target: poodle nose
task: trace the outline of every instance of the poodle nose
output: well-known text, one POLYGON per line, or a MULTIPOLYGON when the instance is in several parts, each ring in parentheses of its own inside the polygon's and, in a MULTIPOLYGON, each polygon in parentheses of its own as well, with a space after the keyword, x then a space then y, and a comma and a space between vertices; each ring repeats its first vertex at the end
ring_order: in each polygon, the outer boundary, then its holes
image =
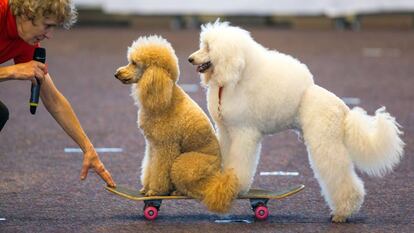
POLYGON ((193 63, 194 59, 191 57, 189 57, 188 60, 190 63, 193 63))
POLYGON ((118 80, 118 75, 119 75, 117 71, 114 75, 116 79, 117 78, 118 80))

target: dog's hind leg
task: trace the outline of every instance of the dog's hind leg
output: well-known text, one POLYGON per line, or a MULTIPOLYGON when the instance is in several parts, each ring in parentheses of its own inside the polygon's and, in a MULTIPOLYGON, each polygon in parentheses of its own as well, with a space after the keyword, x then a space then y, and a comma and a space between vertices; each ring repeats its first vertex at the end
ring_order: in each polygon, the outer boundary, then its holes
POLYGON ((344 222, 353 213, 357 212, 362 204, 365 193, 362 181, 355 172, 353 164, 348 152, 344 144, 344 126, 343 122, 348 110, 346 106, 341 104, 337 97, 323 89, 317 87, 308 91, 302 101, 302 105, 300 111, 300 118, 304 139, 307 147, 310 163, 316 177, 321 187, 322 193, 330 208, 333 216, 332 222, 344 222))
POLYGON ((200 181, 206 178, 215 174, 221 167, 220 163, 220 159, 218 156, 210 155, 202 153, 194 152, 188 152, 180 155, 174 162, 171 169, 171 179, 177 190, 187 195, 192 196, 197 198, 201 198, 200 193, 203 187, 194 187, 199 185, 200 181))
POLYGON ((232 170, 221 171, 221 163, 220 158, 216 155, 212 155, 195 152, 188 152, 190 153, 185 153, 178 157, 174 163, 171 172, 171 179, 178 191, 182 192, 187 195, 200 200, 205 204, 210 211, 219 212, 227 212, 238 192, 238 179, 232 170))
MULTIPOLYGON (((320 185, 322 193, 332 212, 332 222, 345 222, 350 215, 358 211, 363 201, 365 193, 362 180, 355 173, 353 165, 345 148, 340 141, 336 142, 316 143, 309 139, 305 136, 306 143, 308 148, 309 161, 316 177, 320 185)), ((326 139, 320 138, 321 141, 326 139)))

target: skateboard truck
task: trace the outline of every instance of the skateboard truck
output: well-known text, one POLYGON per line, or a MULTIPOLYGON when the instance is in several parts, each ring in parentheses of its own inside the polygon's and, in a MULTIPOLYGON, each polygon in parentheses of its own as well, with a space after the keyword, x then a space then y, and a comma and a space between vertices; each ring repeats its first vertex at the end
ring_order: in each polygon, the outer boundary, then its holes
POLYGON ((258 220, 264 220, 268 218, 269 212, 267 205, 267 203, 269 199, 258 199, 252 198, 250 199, 249 199, 252 209, 255 214, 255 218, 258 220))
POLYGON ((144 217, 148 220, 154 220, 157 218, 159 209, 160 209, 162 202, 162 200, 160 199, 156 199, 154 200, 144 200, 144 205, 143 209, 144 217))

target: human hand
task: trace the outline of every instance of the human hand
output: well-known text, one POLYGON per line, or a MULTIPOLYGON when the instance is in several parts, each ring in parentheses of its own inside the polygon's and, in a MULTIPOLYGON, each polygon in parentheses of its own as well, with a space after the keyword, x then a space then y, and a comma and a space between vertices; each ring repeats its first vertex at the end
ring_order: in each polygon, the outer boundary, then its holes
POLYGON ((105 169, 104 165, 100 160, 95 150, 91 150, 93 151, 88 151, 84 154, 84 158, 81 172, 80 176, 81 180, 82 180, 86 179, 88 172, 89 169, 91 168, 106 182, 109 187, 115 187, 116 185, 112 178, 110 172, 105 169))
POLYGON ((48 72, 47 69, 47 65, 44 64, 40 62, 34 60, 24 63, 20 63, 13 66, 12 67, 12 78, 19 80, 32 80, 33 83, 35 79, 35 77, 39 79, 41 83, 48 72))

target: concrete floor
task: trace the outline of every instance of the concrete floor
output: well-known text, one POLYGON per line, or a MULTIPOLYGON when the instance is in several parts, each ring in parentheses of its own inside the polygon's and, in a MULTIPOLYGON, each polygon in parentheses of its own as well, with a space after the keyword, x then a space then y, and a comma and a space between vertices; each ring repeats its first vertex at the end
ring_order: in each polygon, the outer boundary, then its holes
MULTIPOLYGON (((209 212, 200 204, 193 200, 164 201, 159 218, 154 222, 147 222, 142 215, 143 203, 138 203, 117 197, 104 190, 104 183, 94 174, 90 173, 88 179, 82 183, 79 179, 82 157, 80 153, 65 153, 64 148, 77 147, 56 123, 43 106, 39 107, 37 114, 33 116, 29 113, 28 102, 31 85, 27 82, 11 81, 0 83, 0 99, 8 105, 11 113, 10 120, 0 134, 0 232, 219 232, 412 232, 414 228, 414 171, 413 167, 414 139, 414 31, 382 30, 355 32, 344 31, 284 30, 248 28, 255 39, 266 46, 292 55, 308 65, 317 83, 341 97, 360 98, 360 106, 372 114, 379 107, 386 106, 404 128, 405 156, 394 172, 381 179, 361 175, 366 187, 367 195, 361 211, 350 219, 349 224, 330 224, 329 219, 329 210, 320 193, 320 189, 308 163, 306 149, 293 132, 286 132, 266 137, 263 143, 262 154, 254 184, 255 187, 275 189, 301 183, 306 185, 305 190, 291 198, 269 202, 270 217, 264 222, 255 222, 247 201, 236 201, 229 216, 220 216, 209 212), (261 171, 299 171, 299 176, 259 176, 261 171), (249 223, 217 224, 215 220, 224 218, 253 221, 249 223)), ((145 142, 136 125, 136 107, 129 95, 130 89, 112 76, 116 68, 126 63, 126 50, 133 40, 143 35, 160 34, 171 42, 180 60, 181 72, 180 84, 193 84, 199 87, 197 91, 188 93, 206 112, 205 92, 199 85, 199 79, 194 67, 186 61, 187 56, 198 48, 198 30, 171 31, 167 29, 91 28, 75 28, 69 31, 57 30, 52 40, 46 41, 48 67, 56 85, 72 104, 85 130, 96 147, 122 148, 123 152, 99 154, 101 158, 117 183, 133 187, 139 186, 138 177, 145 142)))

